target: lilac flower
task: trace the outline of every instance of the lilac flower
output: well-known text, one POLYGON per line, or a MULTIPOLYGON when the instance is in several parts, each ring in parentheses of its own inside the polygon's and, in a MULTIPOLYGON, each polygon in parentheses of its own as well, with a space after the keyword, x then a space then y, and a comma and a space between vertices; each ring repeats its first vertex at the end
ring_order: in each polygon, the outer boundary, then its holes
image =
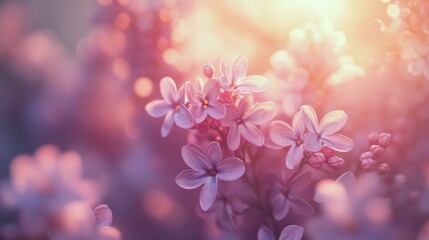
POLYGON ((232 150, 236 150, 240 143, 240 136, 242 136, 248 141, 257 146, 262 146, 265 140, 264 136, 260 130, 255 125, 263 125, 268 123, 276 115, 277 111, 273 102, 266 102, 253 104, 253 100, 251 96, 247 96, 239 101, 238 106, 232 105, 227 105, 227 113, 225 117, 221 122, 223 126, 230 127, 227 137, 227 145, 232 150))
POLYGON ((176 85, 172 78, 166 77, 161 80, 160 85, 160 89, 163 100, 154 100, 147 104, 145 108, 149 115, 153 117, 160 117, 165 115, 165 119, 161 131, 161 136, 166 137, 172 129, 173 123, 182 128, 188 128, 192 127, 194 123, 192 115, 189 111, 185 106, 185 94, 183 86, 177 90, 176 85))
POLYGON ((301 215, 308 215, 313 213, 313 207, 299 196, 302 190, 306 189, 310 182, 311 176, 309 172, 305 172, 293 178, 288 181, 284 180, 284 178, 282 182, 276 184, 269 196, 269 201, 273 208, 272 211, 275 219, 280 220, 284 218, 289 212, 290 209, 301 215))
POLYGON ((223 88, 227 91, 237 91, 241 93, 252 92, 260 92, 265 91, 268 87, 268 79, 262 76, 256 75, 246 76, 248 67, 248 60, 243 56, 238 56, 233 62, 231 68, 225 64, 225 60, 222 60, 221 65, 221 71, 223 76, 219 79, 223 88))
MULTIPOLYGON (((280 235, 279 240, 301 240, 304 232, 304 228, 302 226, 296 225, 290 225, 285 227, 282 231, 280 235)), ((274 234, 268 227, 264 226, 262 226, 258 231, 258 240, 275 240, 275 238, 274 234)))
POLYGON ((206 211, 213 205, 217 194, 217 185, 218 179, 226 181, 231 181, 236 180, 244 174, 245 170, 245 166, 241 159, 234 157, 227 158, 221 161, 222 157, 221 149, 218 142, 211 142, 208 146, 207 151, 205 151, 199 146, 195 144, 188 144, 183 147, 181 153, 182 153, 182 157, 187 165, 192 168, 182 171, 176 178, 176 183, 181 187, 185 189, 193 189, 203 185, 200 195, 200 205, 203 210, 206 211))
POLYGON ((217 79, 211 79, 204 84, 202 91, 196 88, 190 83, 187 84, 187 92, 189 100, 191 106, 191 111, 195 119, 198 124, 202 122, 209 116, 215 119, 221 119, 225 116, 226 112, 226 108, 223 104, 218 101, 220 90, 220 85, 217 79))
POLYGON ((332 111, 326 114, 319 123, 317 116, 313 108, 308 105, 304 105, 301 109, 303 115, 303 119, 309 133, 305 140, 304 148, 309 151, 313 152, 317 152, 321 150, 324 145, 333 149, 340 152, 345 152, 350 151, 353 147, 353 141, 347 137, 340 134, 336 134, 336 132, 343 128, 347 120, 347 115, 344 111, 338 110, 332 111))
POLYGON ((302 117, 301 110, 294 115, 292 122, 292 127, 288 124, 281 121, 274 121, 271 128, 269 132, 270 139, 276 144, 282 146, 282 147, 291 146, 286 156, 285 160, 287 168, 292 169, 296 167, 300 162, 303 156, 304 152, 305 130, 305 126, 302 117))

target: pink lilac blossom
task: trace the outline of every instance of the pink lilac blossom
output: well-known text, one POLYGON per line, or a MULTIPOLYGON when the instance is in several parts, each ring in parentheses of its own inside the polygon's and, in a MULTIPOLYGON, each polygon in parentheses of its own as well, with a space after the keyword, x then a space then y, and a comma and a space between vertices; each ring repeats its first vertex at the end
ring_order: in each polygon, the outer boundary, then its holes
POLYGON ((306 131, 302 116, 301 110, 294 115, 292 122, 292 126, 284 122, 280 121, 274 121, 271 126, 269 133, 270 138, 274 143, 283 147, 290 146, 290 148, 286 156, 285 162, 287 167, 291 169, 295 168, 300 162, 303 157, 304 153, 304 149, 306 137, 306 131))
POLYGON ((350 151, 353 147, 353 141, 347 137, 343 135, 335 133, 343 128, 347 121, 347 115, 344 111, 338 110, 327 113, 321 120, 319 124, 317 115, 314 110, 311 106, 306 105, 301 108, 303 115, 303 119, 306 126, 309 132, 305 141, 304 147, 310 151, 316 152, 321 150, 324 145, 336 151, 342 152, 346 152, 350 151))
MULTIPOLYGON (((304 228, 302 226, 294 225, 289 225, 284 228, 281 233, 278 239, 281 240, 301 240, 303 236, 304 232, 304 228)), ((276 239, 273 232, 267 227, 263 226, 259 228, 258 233, 258 240, 274 240, 276 239)))
POLYGON ((189 103, 191 107, 190 110, 194 117, 197 124, 202 122, 209 116, 215 119, 221 119, 225 117, 226 112, 226 108, 223 104, 218 101, 220 90, 220 85, 217 79, 211 79, 204 84, 202 91, 201 91, 194 87, 191 83, 187 83, 186 87, 189 103))
POLYGON ((211 208, 215 201, 217 192, 218 179, 225 181, 234 181, 241 177, 245 171, 245 167, 243 162, 241 159, 234 157, 230 157, 222 160, 222 154, 220 146, 218 142, 211 142, 208 146, 206 151, 196 144, 187 144, 182 149, 182 157, 185 162, 191 169, 183 170, 176 178, 176 183, 181 187, 185 189, 193 189, 203 185, 200 195, 200 205, 203 210, 206 211, 211 208))
POLYGON ((147 104, 145 108, 149 115, 153 117, 160 117, 165 116, 163 125, 161 131, 162 136, 165 137, 168 135, 172 128, 174 123, 178 126, 182 128, 191 128, 194 124, 193 118, 191 114, 185 105, 185 91, 184 86, 180 87, 178 91, 174 80, 168 77, 166 77, 161 80, 160 85, 161 94, 164 100, 155 100, 147 104))
POLYGON ((273 206, 272 213, 276 220, 283 220, 291 210, 299 215, 307 216, 312 214, 314 210, 312 206, 303 199, 300 195, 308 188, 311 181, 311 176, 310 172, 304 172, 292 178, 287 179, 283 176, 280 182, 276 183, 271 192, 269 197, 271 205, 273 206))
POLYGON ((264 125, 274 118, 277 112, 274 103, 270 102, 256 103, 254 105, 252 96, 246 96, 239 101, 237 106, 233 105, 227 105, 227 113, 225 117, 221 122, 224 127, 229 127, 227 138, 228 147, 232 150, 238 149, 241 141, 241 136, 251 143, 257 146, 261 146, 264 144, 265 138, 260 129, 257 128, 257 125, 264 125))
POLYGON ((268 81, 264 76, 256 75, 246 76, 248 67, 248 60, 243 56, 238 56, 233 62, 231 66, 229 66, 224 62, 226 61, 222 59, 221 66, 222 77, 220 77, 220 82, 223 88, 227 91, 242 93, 253 92, 260 92, 265 91, 268 87, 268 81))

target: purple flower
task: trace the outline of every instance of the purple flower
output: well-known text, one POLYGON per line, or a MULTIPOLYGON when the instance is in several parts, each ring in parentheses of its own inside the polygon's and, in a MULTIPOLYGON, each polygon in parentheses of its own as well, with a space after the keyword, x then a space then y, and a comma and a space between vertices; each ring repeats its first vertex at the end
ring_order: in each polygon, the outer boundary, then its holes
POLYGON ((283 147, 290 146, 290 148, 286 156, 285 160, 287 168, 292 169, 296 167, 300 162, 303 156, 304 152, 305 130, 305 126, 302 117, 301 110, 294 115, 292 122, 292 127, 288 124, 281 121, 274 121, 270 130, 269 133, 270 138, 274 143, 283 147))
POLYGON ((237 91, 241 93, 252 92, 260 92, 265 91, 268 87, 268 79, 262 76, 256 75, 246 76, 248 67, 248 60, 243 56, 238 56, 233 62, 231 68, 225 64, 225 60, 222 60, 221 65, 221 71, 223 76, 220 79, 221 84, 224 89, 228 91, 237 91))
POLYGON ((313 213, 313 207, 299 196, 307 187, 310 182, 311 177, 309 172, 305 172, 293 178, 288 181, 283 180, 282 182, 276 184, 269 196, 269 201, 273 208, 272 212, 275 219, 280 220, 284 218, 289 212, 290 209, 301 215, 308 215, 313 213))
POLYGON ((185 106, 185 94, 183 86, 177 90, 176 85, 172 78, 166 77, 161 80, 160 85, 160 89, 163 100, 154 100, 147 104, 145 108, 149 115, 153 117, 161 117, 165 115, 165 119, 161 131, 161 136, 166 137, 172 129, 173 123, 182 128, 189 128, 194 125, 194 121, 192 116, 188 109, 185 106))
POLYGON ((217 79, 210 79, 204 86, 202 90, 197 89, 190 83, 187 84, 187 92, 191 109, 196 121, 198 124, 202 122, 209 116, 215 119, 221 119, 225 116, 226 112, 226 108, 223 104, 218 101, 218 97, 220 92, 220 85, 217 79))
POLYGON ((326 114, 319 123, 318 118, 313 108, 309 105, 305 105, 301 107, 302 115, 303 119, 309 133, 305 139, 304 148, 309 151, 313 152, 317 152, 321 150, 324 145, 333 149, 340 152, 345 152, 350 151, 353 147, 353 141, 347 137, 340 134, 336 134, 336 132, 343 128, 347 120, 347 115, 344 111, 338 110, 332 111, 326 114))
POLYGON ((245 171, 245 166, 241 159, 234 157, 227 158, 221 161, 222 157, 222 154, 220 146, 218 142, 211 142, 208 146, 207 151, 205 151, 199 146, 195 144, 187 144, 181 149, 182 157, 187 165, 192 169, 183 170, 176 178, 176 183, 181 187, 185 189, 193 189, 203 185, 200 195, 200 205, 203 210, 206 211, 212 206, 216 198, 217 192, 217 185, 218 179, 226 181, 232 181, 241 177, 245 171))
MULTIPOLYGON (((282 231, 280 235, 279 240, 301 240, 304 232, 304 228, 302 226, 296 225, 290 225, 285 227, 282 231)), ((258 240, 275 240, 275 238, 274 234, 268 227, 264 226, 262 226, 258 231, 258 240)))
POLYGON ((231 150, 235 150, 239 147, 240 141, 240 136, 243 136, 248 141, 257 146, 262 146, 264 143, 264 135, 255 125, 263 125, 269 122, 277 113, 274 103, 270 102, 259 103, 253 104, 253 100, 251 96, 247 96, 239 101, 238 106, 232 105, 227 105, 227 113, 225 117, 221 122, 223 126, 230 127, 227 137, 227 145, 231 150))

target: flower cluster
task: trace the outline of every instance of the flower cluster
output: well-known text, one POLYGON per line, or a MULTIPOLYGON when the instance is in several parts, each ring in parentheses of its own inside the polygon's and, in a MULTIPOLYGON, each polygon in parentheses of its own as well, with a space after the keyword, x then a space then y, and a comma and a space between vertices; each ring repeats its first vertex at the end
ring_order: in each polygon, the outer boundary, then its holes
POLYGON ((390 32, 397 35, 397 45, 399 45, 400 51, 400 57, 405 61, 407 70, 412 76, 420 76, 429 79, 429 49, 428 45, 429 35, 429 3, 423 0, 389 1, 382 0, 387 4, 386 11, 388 15, 392 20, 387 29, 390 32))
POLYGON ((274 85, 278 89, 273 89, 282 105, 282 110, 285 115, 292 116, 297 112, 302 104, 312 104, 321 98, 320 93, 325 91, 320 91, 357 77, 363 77, 365 73, 362 67, 355 64, 352 56, 346 54, 347 43, 345 34, 341 31, 335 30, 331 22, 326 20, 319 22, 308 22, 303 27, 292 29, 289 35, 290 40, 287 45, 285 50, 279 50, 272 55, 270 60, 272 68, 267 75, 270 76, 274 85))
POLYGON ((97 239, 116 239, 122 239, 119 231, 111 227, 112 213, 106 205, 100 205, 93 211, 89 208, 98 202, 100 193, 94 180, 82 179, 82 163, 79 155, 72 151, 61 153, 55 146, 47 145, 38 149, 34 156, 22 155, 16 157, 11 164, 11 185, 3 188, 1 193, 3 202, 19 211, 19 220, 18 231, 10 234, 15 237, 23 237, 42 238, 49 237, 53 239, 75 239, 80 238, 85 239, 97 236, 97 239))
POLYGON ((273 120, 278 113, 274 102, 254 102, 253 93, 262 92, 268 88, 268 79, 257 75, 247 76, 248 60, 240 55, 229 65, 222 61, 220 65, 221 76, 214 76, 214 68, 209 63, 204 66, 203 73, 207 80, 200 79, 196 85, 188 81, 178 88, 172 78, 166 77, 160 81, 161 100, 154 100, 146 105, 146 112, 153 117, 164 117, 161 133, 163 137, 167 136, 174 125, 186 129, 192 129, 191 134, 203 139, 196 144, 190 143, 181 148, 182 158, 191 169, 185 170, 176 177, 176 184, 185 189, 192 189, 202 186, 199 203, 203 211, 211 210, 217 202, 223 203, 223 207, 217 209, 224 214, 217 215, 223 219, 219 227, 224 227, 226 221, 231 224, 228 229, 236 227, 236 216, 249 208, 256 208, 262 211, 270 221, 271 230, 265 226, 260 228, 258 239, 273 239, 276 235, 283 239, 301 239, 304 230, 299 226, 288 226, 280 233, 275 231, 276 221, 281 221, 290 213, 289 209, 299 214, 309 215, 313 214, 313 207, 302 196, 301 190, 309 186, 311 182, 311 174, 300 169, 307 164, 315 168, 321 167, 325 162, 331 167, 340 168, 345 161, 334 153, 339 152, 347 152, 353 148, 353 141, 347 137, 337 133, 347 123, 347 114, 340 110, 329 112, 319 122, 316 112, 311 106, 305 105, 293 117, 292 126, 280 120, 273 120), (286 155, 286 168, 295 169, 293 175, 276 172, 271 181, 259 176, 265 173, 254 166, 264 157, 263 151, 270 149, 281 149, 290 147, 286 155), (223 186, 219 180, 230 182, 246 182, 240 192, 246 192, 248 197, 241 197, 228 186, 223 186), (238 200, 239 204, 232 204, 238 200))

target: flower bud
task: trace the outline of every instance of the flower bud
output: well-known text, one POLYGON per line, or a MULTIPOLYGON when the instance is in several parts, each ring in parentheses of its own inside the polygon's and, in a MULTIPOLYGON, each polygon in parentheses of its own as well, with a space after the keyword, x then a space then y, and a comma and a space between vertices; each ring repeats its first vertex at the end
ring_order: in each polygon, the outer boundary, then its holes
POLYGON ((379 172, 383 174, 385 174, 389 172, 390 172, 391 169, 389 165, 385 163, 382 163, 378 168, 379 172))
POLYGON ((314 153, 309 157, 308 162, 310 166, 314 168, 318 168, 322 166, 322 165, 325 161, 326 160, 324 155, 323 154, 318 152, 319 153, 314 153))
POLYGON ((374 154, 372 152, 368 151, 366 152, 365 152, 360 155, 360 159, 361 161, 365 159, 369 159, 374 157, 374 154))
POLYGON ((368 136, 368 142, 369 140, 370 144, 374 144, 378 142, 378 140, 379 134, 375 132, 371 132, 368 136))
POLYGON ((382 147, 386 147, 391 143, 392 139, 392 138, 391 134, 387 133, 381 133, 380 135, 379 133, 378 141, 378 145, 380 145, 382 147))
POLYGON ((366 158, 366 159, 361 160, 361 168, 364 170, 373 170, 375 166, 376 162, 374 159, 370 158, 366 158))
POLYGON ((334 156, 335 152, 334 150, 326 146, 323 146, 321 150, 320 151, 324 156, 327 159, 332 158, 330 157, 334 156))
POLYGON ((338 169, 344 166, 345 162, 342 158, 335 156, 330 157, 327 161, 327 164, 332 167, 338 169))
POLYGON ((210 79, 213 77, 214 72, 214 68, 212 64, 208 63, 204 65, 203 68, 203 72, 204 76, 210 79))
POLYGON ((371 145, 370 147, 370 151, 373 155, 374 158, 377 158, 381 156, 384 150, 381 146, 377 145, 371 145))

